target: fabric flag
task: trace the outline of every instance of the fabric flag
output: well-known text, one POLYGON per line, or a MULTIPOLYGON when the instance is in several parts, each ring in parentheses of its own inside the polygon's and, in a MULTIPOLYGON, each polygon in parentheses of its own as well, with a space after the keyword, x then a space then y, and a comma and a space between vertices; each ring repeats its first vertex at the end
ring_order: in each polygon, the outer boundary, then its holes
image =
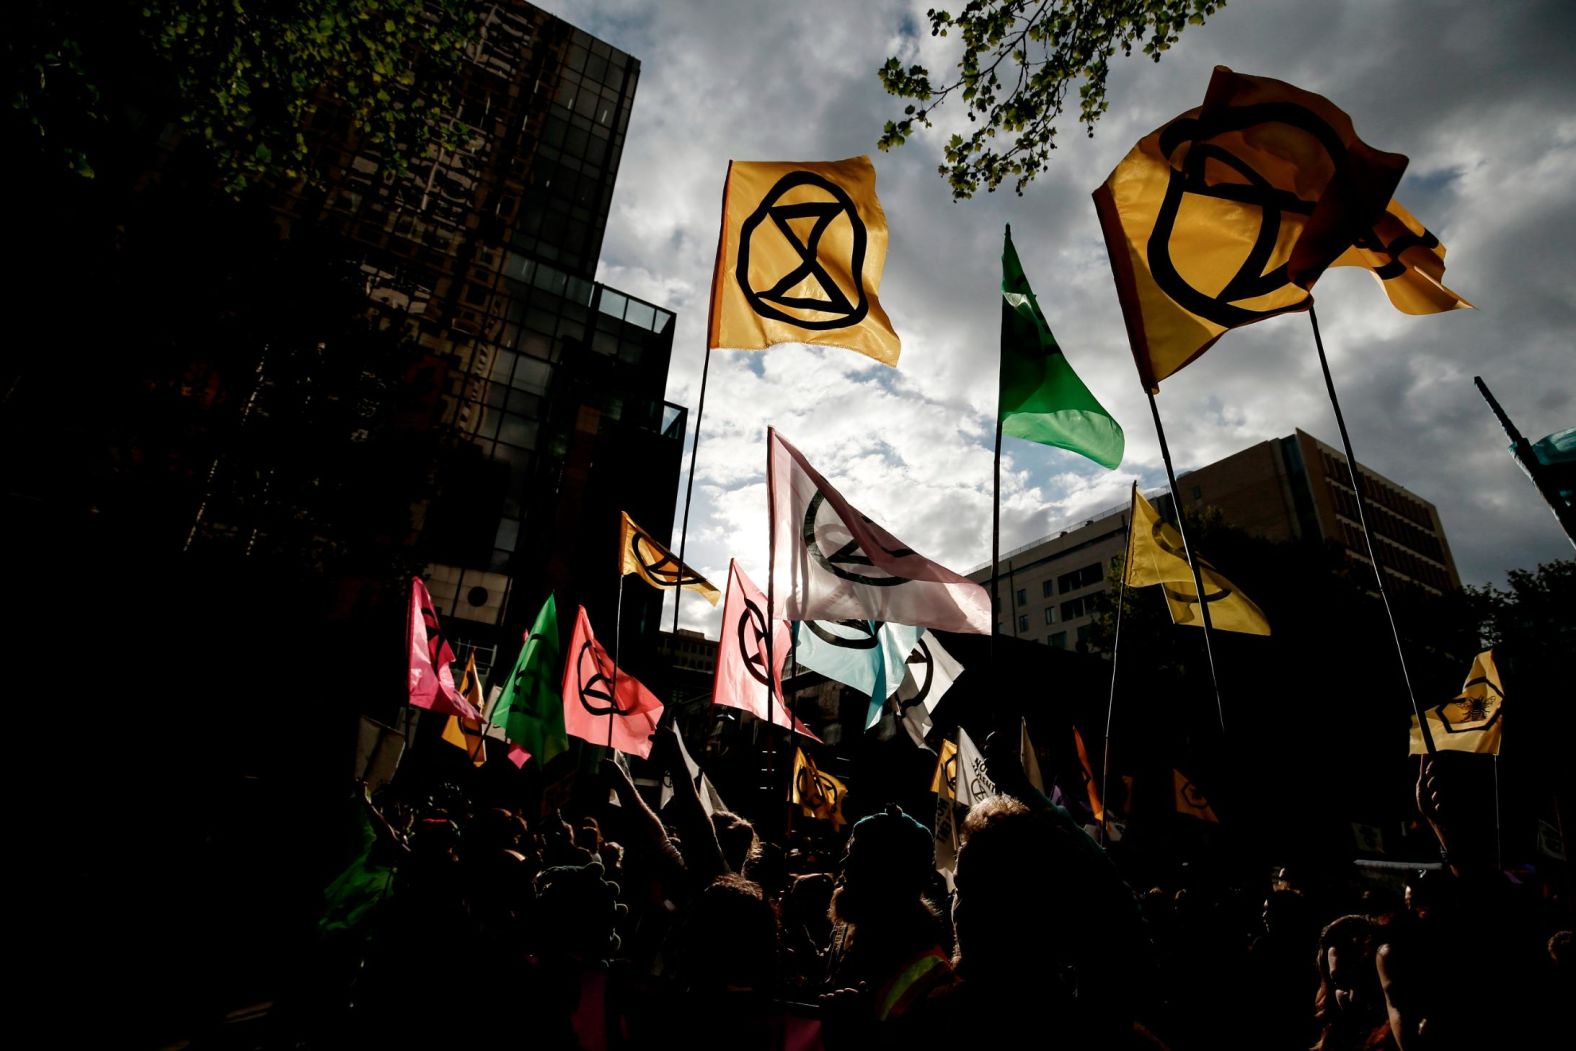
POLYGON ((655 730, 663 711, 662 703, 634 677, 618 668, 594 637, 584 606, 579 606, 565 661, 562 692, 565 729, 567 733, 590 743, 614 748, 643 758, 649 756, 652 746, 651 735, 655 730))
POLYGON ((1045 784, 1038 761, 1038 754, 1028 735, 1026 718, 1020 718, 1020 759, 1030 786, 1041 793, 1045 792, 1045 784))
POLYGON ((1179 771, 1173 769, 1176 812, 1217 824, 1220 821, 1207 798, 1197 785, 1179 771))
POLYGON ((790 801, 800 806, 803 813, 811 817, 832 821, 835 827, 840 828, 846 823, 842 808, 847 788, 837 779, 818 770, 813 760, 801 749, 795 748, 793 778, 790 801))
POLYGON ((667 548, 634 522, 626 512, 621 512, 620 557, 620 575, 634 574, 649 585, 660 590, 686 589, 698 592, 712 605, 716 605, 722 595, 717 588, 697 572, 680 562, 667 548))
POLYGON ((372 860, 377 844, 376 834, 366 813, 358 803, 356 824, 357 854, 349 864, 324 890, 324 909, 319 921, 319 930, 323 933, 355 929, 388 895, 394 886, 394 870, 389 866, 372 860))
POLYGON ((938 760, 930 791, 945 799, 956 800, 957 796, 956 786, 958 757, 958 746, 955 740, 949 738, 942 741, 938 756, 938 760))
POLYGON ((364 780, 372 790, 391 781, 396 773, 404 750, 407 737, 412 731, 416 713, 406 708, 400 710, 394 726, 389 726, 363 716, 359 719, 357 747, 354 762, 353 777, 364 780))
MULTIPOLYGON (((1552 433, 1529 445, 1538 475, 1532 479, 1559 519, 1562 510, 1568 512, 1576 508, 1576 427, 1552 433)), ((1517 456, 1516 463, 1531 476, 1527 465, 1517 456)))
POLYGON ((549 594, 525 639, 511 676, 493 709, 491 722, 502 727, 511 747, 507 758, 518 767, 533 756, 544 766, 568 747, 564 718, 564 708, 558 688, 558 671, 562 653, 555 597, 549 594))
POLYGON ((791 444, 770 428, 768 432, 768 476, 772 539, 773 618, 788 620, 873 621, 976 634, 992 633, 991 600, 982 586, 920 555, 848 504, 791 444))
POLYGON ((799 665, 856 689, 870 698, 865 725, 867 730, 878 722, 886 701, 899 687, 903 678, 907 656, 913 652, 923 629, 902 625, 882 624, 865 620, 841 621, 804 621, 794 625, 794 654, 799 665))
MULTIPOLYGON (((692 758, 680 733, 678 737, 679 754, 692 782, 697 785, 697 793, 703 809, 709 816, 726 809, 714 787, 702 770, 698 762, 692 758)), ((659 808, 666 807, 674 795, 674 785, 670 772, 664 772, 659 792, 659 808)))
MULTIPOLYGON (((1498 755, 1500 749, 1502 726, 1501 715, 1504 697, 1502 683, 1491 648, 1476 656, 1460 693, 1453 699, 1424 711, 1436 749, 1498 755)), ((1425 747, 1415 714, 1411 719, 1409 755, 1425 754, 1425 747)))
MULTIPOLYGON (((1134 486, 1129 539, 1124 571, 1127 585, 1134 587, 1161 584, 1174 624, 1203 627, 1193 575, 1186 559, 1180 534, 1160 517, 1158 511, 1134 486)), ((1212 625, 1215 629, 1269 636, 1270 627, 1261 610, 1245 595, 1200 557, 1198 562, 1212 625)))
POLYGON ((429 592, 421 578, 413 576, 407 623, 407 649, 409 657, 409 702, 412 706, 480 720, 480 713, 459 693, 454 682, 451 665, 456 661, 451 647, 442 632, 429 592))
POLYGON ((949 893, 953 890, 958 848, 957 807, 953 799, 944 794, 937 794, 933 834, 936 869, 945 880, 949 893))
POLYGON ((1363 266, 1379 277, 1395 306, 1412 313, 1428 313, 1469 305, 1441 285, 1444 249, 1393 197, 1408 159, 1374 149, 1358 138, 1349 117, 1325 98, 1273 79, 1242 75, 1217 66, 1203 102, 1140 140, 1094 195, 1137 368, 1148 390, 1201 355, 1228 330, 1312 305, 1309 290, 1329 265, 1363 266))
POLYGON ((708 329, 709 347, 754 350, 788 342, 843 347, 895 367, 901 344, 877 297, 888 241, 887 223, 876 195, 875 172, 867 156, 835 162, 731 162, 725 182, 722 225, 714 274, 708 329))
POLYGON ((767 600, 731 559, 714 679, 712 704, 738 708, 766 721, 770 706, 770 722, 819 741, 796 716, 791 719, 784 705, 781 677, 783 665, 791 648, 791 632, 788 624, 780 620, 772 620, 771 671, 767 672, 766 622, 767 600))
POLYGON ((927 748, 926 740, 933 726, 931 717, 937 705, 962 672, 962 667, 941 645, 933 633, 926 630, 906 659, 904 677, 897 691, 897 703, 902 725, 919 747, 927 748))
POLYGON ((1008 226, 1004 237, 1002 282, 1001 351, 998 411, 1002 434, 1079 453, 1109 469, 1120 465, 1126 443, 1122 428, 1093 396, 1062 353, 1022 269, 1008 226))
POLYGON ((961 727, 958 731, 957 770, 955 789, 957 802, 963 806, 968 807, 999 793, 995 784, 988 774, 985 756, 961 727))
POLYGON ((483 766, 486 761, 485 737, 483 730, 485 719, 485 701, 475 663, 474 650, 468 656, 459 688, 461 695, 484 716, 480 720, 463 719, 458 716, 449 716, 442 736, 443 740, 467 752, 470 756, 474 766, 483 766))
POLYGON ((1080 774, 1084 782, 1091 812, 1096 822, 1104 822, 1105 812, 1099 797, 1098 784, 1085 744, 1078 729, 1074 725, 1073 730, 1075 747, 1080 766, 1080 774))

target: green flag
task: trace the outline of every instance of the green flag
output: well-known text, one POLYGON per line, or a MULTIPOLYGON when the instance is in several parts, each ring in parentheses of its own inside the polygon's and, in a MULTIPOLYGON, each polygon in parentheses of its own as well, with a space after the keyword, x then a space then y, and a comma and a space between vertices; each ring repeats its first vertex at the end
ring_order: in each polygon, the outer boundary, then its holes
POLYGON ((1122 428, 1089 392, 1061 351, 1027 281, 1011 239, 1009 225, 1005 234, 1003 254, 1001 357, 998 411, 1003 434, 1080 453, 1105 467, 1116 468, 1121 461, 1125 444, 1122 428))
POLYGON ((544 765, 568 747, 559 688, 560 646, 557 614, 554 596, 550 594, 541 609, 525 641, 513 671, 494 709, 492 721, 504 728, 506 738, 544 765))

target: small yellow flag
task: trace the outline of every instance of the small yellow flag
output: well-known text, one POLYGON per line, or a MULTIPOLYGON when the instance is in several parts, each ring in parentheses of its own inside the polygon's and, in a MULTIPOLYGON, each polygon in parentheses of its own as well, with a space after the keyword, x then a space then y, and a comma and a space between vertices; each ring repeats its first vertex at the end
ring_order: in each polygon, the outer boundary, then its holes
MULTIPOLYGON (((443 740, 469 753, 474 766, 481 767, 486 763, 484 724, 472 720, 450 715, 442 735, 443 740)), ((475 662, 474 651, 468 655, 459 690, 460 694, 485 716, 485 702, 475 662)))
POLYGON ((633 573, 651 586, 660 590, 685 589, 697 591, 714 607, 721 597, 720 591, 702 576, 683 564, 663 545, 635 523, 627 513, 622 513, 620 544, 620 575, 633 573))
POLYGON ((1443 285, 1445 246, 1397 200, 1391 199, 1384 216, 1330 265, 1364 267, 1376 276, 1393 306, 1407 314, 1420 315, 1472 307, 1470 303, 1443 285))
MULTIPOLYGON (((1161 584, 1174 624, 1204 626, 1193 575, 1186 559, 1180 533, 1165 520, 1134 486, 1129 540, 1124 571, 1127 585, 1135 587, 1161 584)), ((1217 629, 1269 636, 1270 627, 1261 610, 1228 580, 1199 557, 1198 561, 1209 609, 1211 626, 1217 629)))
MULTIPOLYGON (((1501 714, 1504 697, 1500 676, 1491 649, 1476 655, 1460 694, 1451 700, 1424 711, 1436 749, 1498 755, 1500 749, 1502 726, 1501 714)), ((1426 751, 1416 716, 1411 718, 1409 754, 1419 755, 1426 751)))
POLYGON ((958 746, 954 738, 947 738, 942 741, 937 766, 930 791, 944 799, 956 799, 957 764, 958 746))
POLYGON ((875 188, 875 170, 866 156, 835 162, 730 162, 724 193, 723 221, 714 276, 708 331, 709 347, 752 350, 784 343, 807 343, 845 348, 895 367, 901 344, 877 297, 889 234, 875 188))
POLYGON ((837 828, 847 823, 842 811, 846 788, 839 780, 818 770, 813 761, 802 749, 796 749, 791 794, 791 802, 799 805, 807 816, 832 821, 837 828))
POLYGON ((1219 819, 1207 798, 1197 785, 1179 771, 1174 769, 1175 804, 1178 813, 1194 817, 1208 822, 1219 823, 1219 819))

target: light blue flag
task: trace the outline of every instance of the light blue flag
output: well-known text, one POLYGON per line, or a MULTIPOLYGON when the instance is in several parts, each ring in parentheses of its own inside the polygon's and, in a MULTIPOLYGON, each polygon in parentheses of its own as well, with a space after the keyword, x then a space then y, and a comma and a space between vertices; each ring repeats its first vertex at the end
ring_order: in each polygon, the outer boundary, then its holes
POLYGON ((857 620, 843 621, 807 621, 794 623, 796 660, 801 665, 868 695, 872 699, 867 715, 866 730, 878 721, 886 700, 903 681, 907 657, 914 649, 924 628, 857 620))

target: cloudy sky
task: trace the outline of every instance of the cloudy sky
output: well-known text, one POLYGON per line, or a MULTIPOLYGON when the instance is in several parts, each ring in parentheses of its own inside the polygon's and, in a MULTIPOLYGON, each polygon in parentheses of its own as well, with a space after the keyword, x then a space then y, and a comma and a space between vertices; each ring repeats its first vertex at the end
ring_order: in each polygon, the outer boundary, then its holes
MULTIPOLYGON (((952 41, 931 39, 923 12, 935 0, 731 0, 536 0, 544 7, 641 59, 642 74, 601 260, 599 279, 678 312, 668 399, 693 407, 698 393, 722 181, 728 160, 829 160, 870 153, 892 236, 880 296, 904 344, 896 371, 846 351, 792 347, 712 355, 687 560, 720 583, 732 555, 765 586, 764 427, 775 425, 856 505, 919 551, 963 572, 989 559, 991 444, 997 370, 1001 228, 1009 221, 1027 273, 1069 360, 1127 431, 1126 462, 1109 472, 1076 455, 1008 439, 1003 458, 1003 550, 1013 548, 1120 503, 1132 477, 1147 487, 1165 484, 1158 443, 1128 347, 1090 194, 1139 137, 1201 100, 1213 65, 1279 78, 1325 95, 1348 112, 1366 142, 1412 158, 1397 195, 1448 247, 1446 282, 1481 309, 1417 318, 1395 312, 1370 274, 1352 268, 1330 271, 1316 286, 1320 324, 1358 459, 1437 504, 1464 583, 1503 583, 1506 571, 1572 555, 1570 544, 1506 451, 1503 434, 1471 382, 1480 373, 1523 430, 1534 438, 1576 423, 1576 59, 1576 6, 1561 2, 1236 0, 1202 27, 1191 27, 1158 65, 1140 56, 1112 61, 1109 111, 1090 139, 1065 116, 1051 167, 1018 198, 1009 188, 956 204, 936 171, 941 143, 964 113, 940 110, 936 128, 888 155, 874 149, 883 124, 903 107, 883 92, 875 72, 889 54, 928 65, 936 76, 957 60, 952 41)), ((1229 334, 1201 360, 1167 381, 1158 400, 1179 472, 1299 428, 1339 445, 1305 316, 1296 313, 1229 334)), ((691 600, 682 622, 715 634, 713 611, 691 600)))

